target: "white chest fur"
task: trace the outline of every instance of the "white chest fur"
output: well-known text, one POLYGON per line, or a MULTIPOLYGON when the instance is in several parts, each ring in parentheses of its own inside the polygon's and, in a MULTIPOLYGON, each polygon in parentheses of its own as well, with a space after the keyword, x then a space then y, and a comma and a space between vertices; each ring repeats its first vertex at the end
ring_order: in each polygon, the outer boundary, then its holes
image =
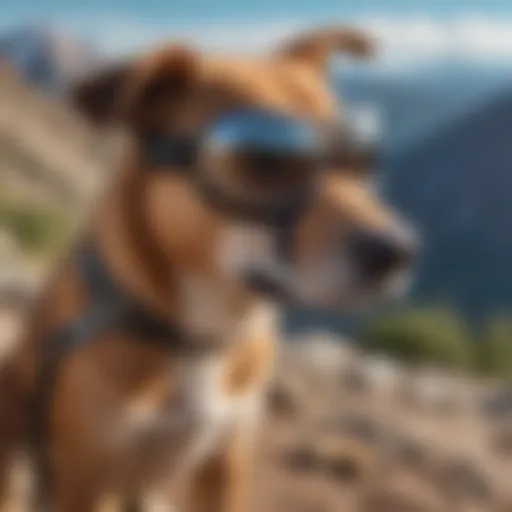
POLYGON ((129 451, 133 464, 149 479, 158 478, 158 473, 170 476, 174 473, 182 476, 204 457, 218 446, 232 428, 245 428, 250 429, 256 424, 260 409, 261 397, 258 390, 242 395, 234 396, 227 394, 223 388, 223 378, 226 363, 223 359, 213 357, 207 359, 184 361, 174 364, 170 373, 168 390, 163 399, 158 401, 143 399, 130 404, 123 415, 122 428, 117 432, 122 432, 122 443, 129 451))
MULTIPOLYGON (((230 393, 226 386, 226 374, 232 361, 223 353, 215 355, 179 360, 169 359, 169 370, 164 376, 164 383, 160 382, 157 398, 150 393, 132 401, 121 414, 122 422, 114 437, 128 450, 133 463, 148 476, 164 470, 167 475, 174 472, 183 475, 188 469, 218 446, 233 428, 245 429, 249 434, 257 423, 262 403, 262 385, 248 388, 244 393, 230 393)), ((276 311, 266 306, 256 308, 239 323, 234 331, 233 338, 234 343, 255 339, 267 339, 272 336, 277 322, 276 311)))

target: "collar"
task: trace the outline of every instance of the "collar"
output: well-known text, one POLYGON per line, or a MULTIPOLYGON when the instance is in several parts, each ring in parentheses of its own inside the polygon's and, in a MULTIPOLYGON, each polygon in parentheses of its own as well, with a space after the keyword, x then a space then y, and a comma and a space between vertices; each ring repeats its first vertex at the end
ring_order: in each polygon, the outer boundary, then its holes
MULTIPOLYGON (((102 316, 109 320, 105 324, 133 335, 137 339, 165 349, 180 356, 197 356, 206 355, 218 350, 219 344, 211 340, 199 339, 189 336, 175 323, 159 315, 118 284, 109 273, 97 248, 93 241, 89 240, 79 248, 76 257, 76 262, 79 273, 88 289, 91 303, 87 311, 102 311, 102 316)), ((95 323, 94 315, 86 312, 79 321, 86 326, 90 323, 95 323)))

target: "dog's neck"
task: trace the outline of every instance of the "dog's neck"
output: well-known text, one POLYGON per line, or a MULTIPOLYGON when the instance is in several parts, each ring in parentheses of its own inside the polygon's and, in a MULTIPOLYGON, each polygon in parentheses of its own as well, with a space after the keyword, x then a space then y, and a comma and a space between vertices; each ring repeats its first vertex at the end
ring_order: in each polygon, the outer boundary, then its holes
POLYGON ((194 275, 173 267, 171 255, 167 254, 157 243, 148 228, 145 207, 145 190, 151 175, 132 165, 124 168, 107 192, 96 214, 97 221, 92 224, 93 236, 108 270, 116 281, 130 293, 134 295, 160 315, 173 321, 192 334, 226 336, 232 328, 257 306, 257 300, 250 296, 231 289, 204 276, 194 275))

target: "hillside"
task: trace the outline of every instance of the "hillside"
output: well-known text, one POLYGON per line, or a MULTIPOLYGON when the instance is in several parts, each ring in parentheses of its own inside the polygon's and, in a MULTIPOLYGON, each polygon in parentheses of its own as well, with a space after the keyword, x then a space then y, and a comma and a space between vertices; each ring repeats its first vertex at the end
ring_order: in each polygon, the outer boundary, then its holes
POLYGON ((100 179, 104 156, 100 154, 101 145, 97 135, 94 135, 68 107, 56 99, 49 98, 33 88, 7 64, 3 63, 0 67, 0 188, 4 196, 51 200, 57 204, 75 206, 91 194, 100 179))
POLYGON ((447 300, 459 306, 472 315, 480 315, 494 310, 512 311, 512 273, 509 268, 512 257, 512 145, 509 139, 512 123, 512 94, 504 93, 453 121, 442 130, 408 149, 389 157, 387 163, 388 175, 388 194, 393 203, 417 223, 424 235, 425 247, 414 292, 417 298, 447 300))
POLYGON ((23 25, 6 31, 0 35, 0 57, 11 63, 12 66, 19 70, 27 81, 48 93, 54 95, 62 94, 71 80, 84 73, 98 62, 99 56, 93 46, 61 31, 50 27, 23 25))
POLYGON ((444 125, 451 122, 463 113, 474 109, 481 102, 493 97, 512 83, 512 76, 510 71, 460 62, 446 62, 440 61, 416 72, 392 73, 372 68, 354 69, 341 70, 335 83, 342 97, 350 104, 357 104, 369 105, 379 111, 386 129, 384 136, 385 150, 388 154, 404 151, 444 125))

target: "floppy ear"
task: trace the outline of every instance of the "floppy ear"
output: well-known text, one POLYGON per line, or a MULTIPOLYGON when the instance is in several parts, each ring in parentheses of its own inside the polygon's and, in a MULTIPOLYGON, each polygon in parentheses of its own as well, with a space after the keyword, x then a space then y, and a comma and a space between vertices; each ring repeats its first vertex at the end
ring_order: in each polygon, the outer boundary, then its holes
POLYGON ((310 31, 291 40, 278 49, 278 54, 292 59, 296 59, 308 64, 321 71, 325 68, 327 60, 334 52, 343 52, 359 58, 368 58, 372 56, 374 52, 374 43, 370 37, 365 33, 357 29, 345 27, 324 27, 322 28, 310 31))
POLYGON ((105 69, 75 85, 72 89, 71 96, 72 103, 82 115, 96 126, 101 127, 120 122, 133 130, 143 129, 163 101, 170 102, 179 100, 196 79, 198 68, 198 56, 193 50, 178 45, 166 46, 132 62, 122 62, 105 69))
POLYGON ((104 126, 110 124, 118 119, 119 113, 119 99, 131 75, 132 62, 121 62, 109 66, 104 69, 100 70, 77 83, 72 86, 70 92, 70 98, 72 106, 91 123, 95 126, 104 126))
POLYGON ((156 117, 161 117, 161 109, 179 105, 184 98, 193 88, 198 81, 199 71, 199 56, 197 52, 190 48, 180 45, 173 45, 164 47, 154 52, 141 61, 135 68, 131 79, 126 86, 120 101, 120 108, 123 119, 127 124, 136 130, 143 130, 150 128, 156 117))

